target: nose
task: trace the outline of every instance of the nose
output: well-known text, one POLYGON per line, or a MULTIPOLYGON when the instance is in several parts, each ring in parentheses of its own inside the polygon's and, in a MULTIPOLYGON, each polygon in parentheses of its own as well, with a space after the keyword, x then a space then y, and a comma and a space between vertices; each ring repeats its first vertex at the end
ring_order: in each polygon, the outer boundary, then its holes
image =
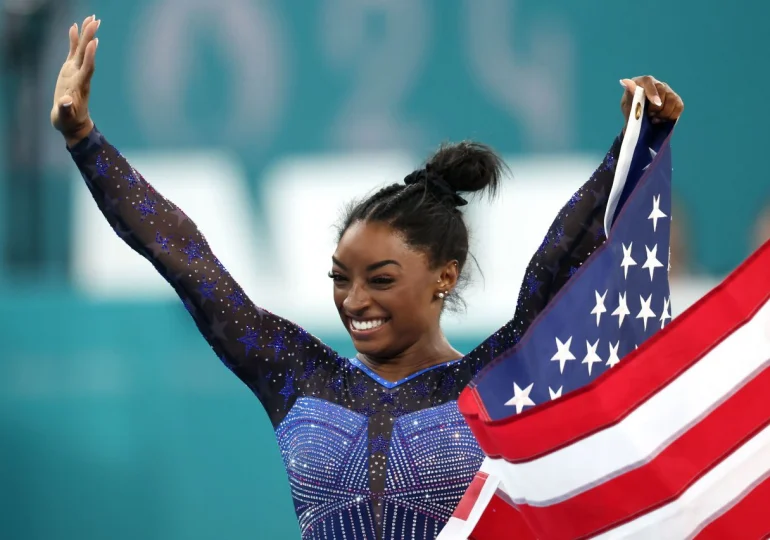
POLYGON ((370 298, 365 288, 358 284, 353 284, 348 291, 347 295, 343 301, 343 308, 349 313, 359 315, 367 308, 370 303, 370 298))

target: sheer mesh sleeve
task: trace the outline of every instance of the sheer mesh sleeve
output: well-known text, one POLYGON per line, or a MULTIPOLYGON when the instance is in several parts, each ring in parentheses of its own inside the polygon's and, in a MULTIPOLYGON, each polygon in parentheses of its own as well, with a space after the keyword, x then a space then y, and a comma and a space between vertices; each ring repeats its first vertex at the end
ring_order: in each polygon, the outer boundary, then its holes
POLYGON ((157 192, 95 128, 88 137, 77 144, 70 152, 99 208, 116 233, 134 250, 147 258, 176 291, 202 334, 225 365, 235 373, 260 399, 275 423, 286 414, 296 396, 293 382, 295 373, 302 373, 308 361, 316 365, 328 360, 335 365, 337 354, 301 328, 254 305, 212 252, 206 240, 194 223, 184 212, 157 192))
POLYGON ((604 216, 614 177, 615 166, 622 142, 622 136, 618 136, 602 162, 586 183, 579 188, 562 208, 554 220, 538 249, 530 260, 520 289, 514 317, 505 325, 469 354, 473 367, 477 371, 498 355, 514 346, 524 334, 532 322, 583 263, 607 239, 603 226, 604 216))

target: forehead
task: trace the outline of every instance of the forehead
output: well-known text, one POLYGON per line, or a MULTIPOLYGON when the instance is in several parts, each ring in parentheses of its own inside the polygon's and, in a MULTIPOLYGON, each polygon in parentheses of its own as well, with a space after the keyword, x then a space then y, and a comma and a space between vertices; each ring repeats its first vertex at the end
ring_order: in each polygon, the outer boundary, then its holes
POLYGON ((405 242, 403 235, 386 224, 378 222, 363 222, 359 221, 352 224, 345 232, 339 242, 335 251, 334 256, 345 264, 370 264, 383 260, 391 259, 396 260, 403 265, 411 263, 417 263, 426 264, 427 258, 423 253, 412 248, 405 242))

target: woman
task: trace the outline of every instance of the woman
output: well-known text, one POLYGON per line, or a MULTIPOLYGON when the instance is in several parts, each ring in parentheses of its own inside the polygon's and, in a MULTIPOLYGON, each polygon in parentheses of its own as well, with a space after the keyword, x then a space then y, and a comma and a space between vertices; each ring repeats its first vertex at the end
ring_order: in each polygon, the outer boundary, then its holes
MULTIPOLYGON (((303 538, 434 538, 451 514, 484 457, 458 411, 455 401, 463 388, 487 362, 516 343, 529 324, 588 255, 604 241, 601 225, 621 136, 615 142, 593 177, 572 197, 557 218, 529 266, 514 318, 467 356, 452 348, 438 324, 444 308, 455 302, 468 257, 468 231, 459 208, 467 203, 460 192, 494 193, 501 179, 502 162, 489 148, 466 142, 441 148, 423 168, 351 206, 342 223, 330 273, 337 310, 359 354, 353 359, 343 358, 301 328, 253 304, 211 251, 204 237, 184 212, 157 193, 97 131, 88 113, 89 86, 94 67, 99 21, 88 17, 79 36, 77 25, 70 28, 70 51, 56 85, 51 123, 61 132, 100 209, 122 239, 151 262, 177 291, 203 335, 223 362, 260 398, 274 426, 290 483, 303 538)), ((657 118, 674 120, 681 113, 682 101, 664 84, 645 77, 624 82, 632 93, 637 83, 644 85, 657 118)), ((631 92, 620 102, 627 117, 631 92)))

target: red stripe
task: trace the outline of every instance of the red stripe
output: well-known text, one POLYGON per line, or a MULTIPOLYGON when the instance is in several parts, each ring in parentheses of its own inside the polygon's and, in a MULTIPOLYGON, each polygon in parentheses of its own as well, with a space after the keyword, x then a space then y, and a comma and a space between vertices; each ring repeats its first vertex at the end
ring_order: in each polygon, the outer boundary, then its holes
POLYGON ((557 400, 543 404, 512 418, 493 422, 484 421, 487 416, 477 392, 469 387, 463 391, 457 403, 485 453, 491 457, 500 457, 512 462, 525 462, 552 452, 617 423, 694 364, 704 355, 752 317, 770 296, 770 281, 767 269, 770 265, 770 240, 758 250, 718 286, 663 330, 657 333, 618 365, 589 384, 557 400))
POLYGON ((699 540, 723 540, 727 538, 754 539, 767 538, 770 533, 770 513, 767 508, 770 503, 770 478, 766 478, 732 507, 705 527, 695 538, 699 540))
MULTIPOLYGON (((747 494, 738 502, 704 528, 694 539, 699 540, 723 540, 727 538, 756 539, 765 538, 770 534, 770 513, 767 509, 770 498, 770 478, 767 478, 747 494)), ((521 514, 501 498, 495 495, 468 540, 528 540, 536 538, 521 514)))
POLYGON ((676 500, 682 493, 754 435, 770 423, 770 366, 748 382, 743 387, 668 446, 651 461, 561 502, 546 506, 517 505, 539 538, 572 540, 598 534, 676 500))
POLYGON ((482 471, 478 471, 456 508, 453 514, 453 517, 466 521, 477 501, 483 487, 488 478, 488 474, 482 471))

